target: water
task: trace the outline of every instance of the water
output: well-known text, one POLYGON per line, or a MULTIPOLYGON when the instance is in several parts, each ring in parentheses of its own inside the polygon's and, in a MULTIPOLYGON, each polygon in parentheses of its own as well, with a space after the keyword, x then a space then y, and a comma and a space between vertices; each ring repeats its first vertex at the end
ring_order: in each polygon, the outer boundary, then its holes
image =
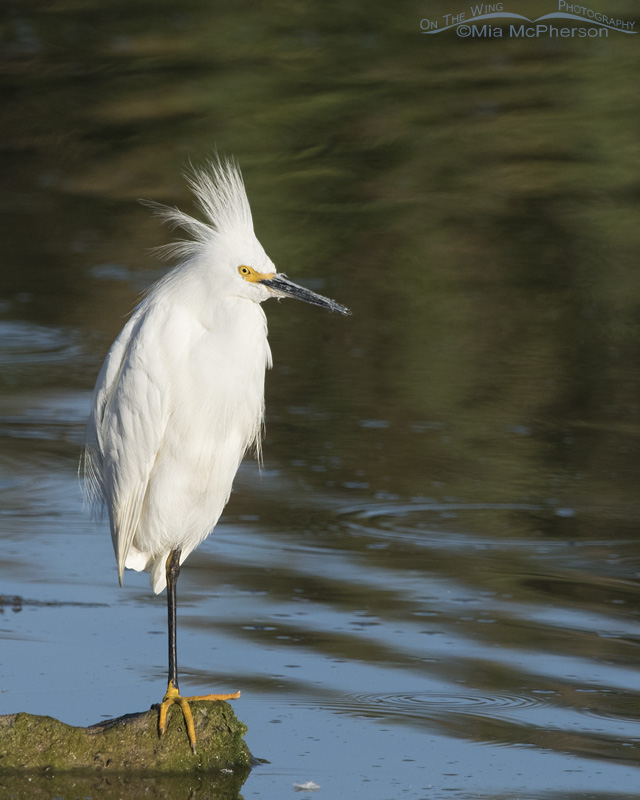
MULTIPOLYGON (((426 798, 622 798, 638 796, 640 742, 638 498, 640 329, 638 325, 637 48, 633 35, 602 40, 461 40, 451 33, 420 37, 421 10, 404 3, 373 11, 370 5, 221 8, 191 0, 178 9, 167 4, 33 4, 6 9, 0 156, 3 168, 0 453, 0 711, 50 714, 79 726, 147 707, 161 698, 166 682, 165 598, 151 596, 146 576, 130 573, 119 590, 109 535, 85 515, 75 473, 92 386, 105 353, 141 291, 166 269, 148 249, 172 239, 136 200, 143 197, 191 208, 180 172, 214 149, 235 154, 244 169, 258 234, 275 263, 291 276, 353 308, 345 319, 291 301, 266 305, 275 364, 267 384, 267 429, 262 470, 247 460, 216 533, 188 560, 179 582, 179 656, 183 688, 190 692, 243 690, 235 705, 253 754, 267 761, 247 778, 242 797, 281 798, 309 780, 321 787, 294 796, 422 800, 426 798)), ((143 787, 159 796, 208 796, 206 786, 162 781, 143 787)), ((82 796, 111 797, 107 786, 83 785, 82 796)), ((633 20, 636 7, 620 3, 615 14, 633 20)), ((123 795, 139 796, 144 788, 132 783, 123 795)), ((535 2, 537 15, 554 10, 535 2)))

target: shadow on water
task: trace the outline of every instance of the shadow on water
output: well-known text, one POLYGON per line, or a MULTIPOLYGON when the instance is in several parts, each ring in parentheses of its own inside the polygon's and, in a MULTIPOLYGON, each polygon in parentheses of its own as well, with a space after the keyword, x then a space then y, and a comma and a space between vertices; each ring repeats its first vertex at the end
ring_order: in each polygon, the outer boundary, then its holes
MULTIPOLYGON (((637 153, 637 48, 634 37, 612 33, 607 40, 463 40, 452 34, 421 37, 415 6, 287 4, 269 14, 256 6, 224 10, 193 0, 179 8, 162 1, 150 4, 47 3, 7 4, 0 77, 6 99, 1 124, 3 274, 0 301, 0 515, 0 699, 3 710, 51 714, 73 724, 90 724, 159 701, 166 682, 165 599, 150 594, 146 576, 130 574, 119 591, 108 533, 83 514, 75 471, 93 384, 104 354, 142 290, 165 270, 148 250, 172 238, 136 201, 140 196, 192 209, 180 172, 214 149, 237 156, 244 170, 258 235, 280 270, 354 309, 348 321, 294 303, 266 304, 275 367, 268 377, 265 464, 245 463, 222 523, 183 569, 180 588, 181 671, 185 688, 243 690, 235 712, 249 725, 249 749, 270 762, 254 770, 242 792, 271 800, 312 779, 328 797, 626 798, 636 795, 640 741, 638 504, 640 307, 637 153)), ((79 783, 64 787, 49 775, 28 788, 66 796, 218 796, 207 782, 79 783)), ((621 1, 615 15, 635 21, 636 7, 621 1)), ((550 13, 543 0, 533 0, 530 15, 550 13)))
POLYGON ((201 800, 237 800, 243 781, 234 776, 209 775, 197 777, 188 777, 171 775, 153 776, 110 774, 106 776, 93 773, 84 775, 82 772, 50 775, 32 774, 0 774, 0 788, 6 796, 20 800, 50 800, 54 798, 70 798, 74 797, 91 798, 98 797, 104 800, 120 800, 124 797, 143 797, 155 800, 190 800, 194 798, 201 800))

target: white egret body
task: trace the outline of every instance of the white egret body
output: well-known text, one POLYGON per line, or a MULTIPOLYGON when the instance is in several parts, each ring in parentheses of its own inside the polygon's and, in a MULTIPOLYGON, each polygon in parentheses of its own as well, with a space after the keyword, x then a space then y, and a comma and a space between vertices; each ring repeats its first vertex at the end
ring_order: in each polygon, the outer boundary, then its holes
POLYGON ((147 292, 109 351, 95 386, 84 457, 85 490, 89 499, 107 506, 120 583, 125 568, 150 571, 153 590, 158 594, 169 582, 169 687, 161 709, 160 731, 164 730, 167 707, 175 701, 182 705, 195 751, 195 735, 186 698, 179 697, 175 648, 175 584, 182 561, 214 528, 228 500, 235 475, 245 452, 253 446, 259 453, 264 409, 264 376, 271 363, 265 315, 260 304, 270 297, 290 296, 347 314, 345 307, 301 287, 279 275, 254 234, 251 213, 240 172, 232 162, 215 162, 189 180, 208 222, 204 224, 175 209, 160 208, 162 216, 191 234, 193 239, 169 247, 182 261, 147 292))

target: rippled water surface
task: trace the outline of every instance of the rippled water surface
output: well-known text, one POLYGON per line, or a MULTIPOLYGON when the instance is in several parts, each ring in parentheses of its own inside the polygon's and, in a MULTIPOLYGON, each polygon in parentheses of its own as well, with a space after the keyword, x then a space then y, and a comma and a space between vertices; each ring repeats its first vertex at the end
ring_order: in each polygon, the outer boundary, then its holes
MULTIPOLYGON (((136 199, 144 197, 192 209, 180 172, 214 150, 235 154, 243 168, 259 237, 280 270, 354 309, 349 319, 291 302, 266 304, 275 367, 268 377, 264 464, 243 463, 227 510, 212 536, 187 561, 179 582, 179 657, 183 688, 191 692, 243 690, 234 710, 248 726, 247 745, 261 760, 241 790, 243 798, 281 799, 309 780, 321 787, 295 796, 373 800, 456 798, 631 798, 640 787, 639 396, 640 330, 637 37, 613 34, 606 40, 463 40, 451 32, 427 38, 418 33, 423 10, 404 2, 377 11, 362 2, 332 9, 307 3, 227 8, 190 0, 186 4, 10 3, 3 12, 2 222, 0 457, 0 713, 30 710, 82 726, 158 703, 166 686, 166 599, 152 595, 145 575, 128 573, 120 590, 108 531, 84 513, 76 473, 92 386, 103 358, 140 292, 167 269, 149 251, 172 238, 136 199)), ((179 781, 129 787, 130 796, 209 797, 207 787, 179 781)), ((619 2, 615 15, 635 20, 636 6, 619 2)), ((90 784, 81 796, 111 797, 106 788, 90 784)), ((535 0, 537 16, 554 10, 535 0)))

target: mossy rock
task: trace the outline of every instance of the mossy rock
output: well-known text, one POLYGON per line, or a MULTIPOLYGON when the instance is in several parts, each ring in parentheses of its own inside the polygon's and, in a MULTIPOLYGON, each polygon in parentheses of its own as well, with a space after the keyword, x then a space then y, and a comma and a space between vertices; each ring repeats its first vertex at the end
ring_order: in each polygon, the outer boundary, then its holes
POLYGON ((218 773, 224 776, 243 775, 242 783, 251 768, 253 759, 243 739, 247 729, 236 717, 230 705, 222 701, 193 701, 191 705, 197 737, 197 754, 192 754, 180 708, 170 708, 167 730, 161 738, 158 734, 158 706, 148 711, 102 722, 86 728, 70 726, 51 717, 22 713, 0 716, 0 777, 6 778, 5 772, 46 771, 57 774, 67 771, 88 770, 113 773, 172 773, 177 774, 218 773))

